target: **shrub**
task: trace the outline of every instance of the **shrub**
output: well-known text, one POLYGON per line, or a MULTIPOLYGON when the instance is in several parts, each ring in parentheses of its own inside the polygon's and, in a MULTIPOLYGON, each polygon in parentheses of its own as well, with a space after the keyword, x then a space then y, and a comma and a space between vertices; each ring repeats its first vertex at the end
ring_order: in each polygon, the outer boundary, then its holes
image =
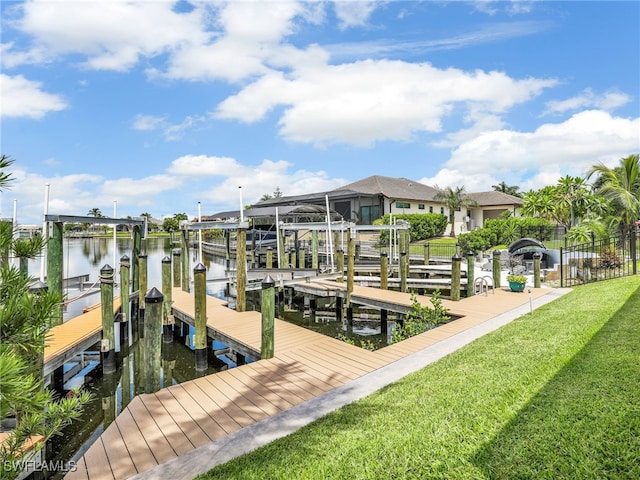
POLYGON ((507 280, 508 282, 519 283, 525 283, 526 285, 527 279, 525 276, 521 275, 509 275, 507 276, 507 280))
POLYGON ((397 324, 394 328, 392 334, 392 343, 396 343, 429 330, 437 326, 450 320, 447 310, 442 304, 439 290, 436 290, 433 294, 430 299, 433 308, 421 305, 418 301, 414 292, 411 295, 412 306, 410 311, 406 313, 405 318, 404 325, 401 326, 397 324))
MULTIPOLYGON (((394 218, 407 221, 410 225, 410 235, 411 241, 416 241, 425 240, 443 235, 447 226, 448 219, 445 215, 434 213, 426 213, 422 214, 394 214, 394 218)), ((389 225, 389 214, 385 214, 381 219, 374 221, 376 225, 389 225)), ((383 244, 388 242, 388 232, 385 231, 380 234, 380 240, 383 244)))

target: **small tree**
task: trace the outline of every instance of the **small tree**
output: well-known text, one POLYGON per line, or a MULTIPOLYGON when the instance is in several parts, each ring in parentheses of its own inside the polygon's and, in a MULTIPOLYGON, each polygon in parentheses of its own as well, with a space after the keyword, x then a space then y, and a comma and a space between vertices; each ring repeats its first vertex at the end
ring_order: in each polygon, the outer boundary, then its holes
POLYGON ((435 187, 439 190, 434 197, 435 200, 442 201, 449 211, 449 220, 451 227, 450 236, 455 238, 455 211, 459 210, 464 207, 477 206, 477 202, 474 200, 466 196, 465 186, 452 188, 448 187, 442 190, 435 187))
MULTIPOLYGON (((54 394, 43 387, 42 364, 46 336, 54 313, 62 299, 57 293, 48 291, 32 292, 29 287, 31 280, 25 271, 9 265, 7 255, 3 255, 0 264, 0 421, 13 422, 15 426, 0 446, 0 465, 2 469, 1 479, 15 479, 21 472, 19 461, 24 454, 24 447, 30 438, 43 438, 34 448, 41 448, 50 437, 61 432, 62 428, 78 417, 90 398, 87 392, 75 392, 71 397, 58 400, 54 399, 54 394)), ((40 245, 41 239, 30 242, 16 242, 13 238, 13 230, 10 224, 4 223, 0 229, 0 244, 2 251, 27 256, 34 254, 40 245)), ((3 155, 0 159, 0 190, 7 188, 12 176, 4 170, 13 162, 3 155)))

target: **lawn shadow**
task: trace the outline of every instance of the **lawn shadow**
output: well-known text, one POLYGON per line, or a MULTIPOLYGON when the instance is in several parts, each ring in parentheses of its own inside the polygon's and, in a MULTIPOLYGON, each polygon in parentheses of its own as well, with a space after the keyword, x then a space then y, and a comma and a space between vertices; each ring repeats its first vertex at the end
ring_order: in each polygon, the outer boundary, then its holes
POLYGON ((471 460, 488 478, 507 479, 612 478, 621 479, 640 478, 640 290, 639 287, 593 337, 528 403, 491 441, 478 450, 471 460))

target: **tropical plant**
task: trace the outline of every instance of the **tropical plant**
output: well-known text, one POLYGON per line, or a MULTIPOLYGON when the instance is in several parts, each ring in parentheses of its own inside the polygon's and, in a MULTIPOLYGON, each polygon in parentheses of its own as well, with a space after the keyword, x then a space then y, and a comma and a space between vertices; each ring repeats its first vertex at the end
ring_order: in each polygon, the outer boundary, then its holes
POLYGON ((523 195, 519 192, 520 186, 513 186, 507 185, 503 180, 496 185, 492 185, 493 190, 499 192, 505 193, 513 196, 520 197, 523 195))
POLYGON ((96 218, 101 218, 104 216, 99 208, 95 207, 91 209, 90 209, 87 214, 88 216, 92 216, 96 218))
POLYGON ((506 278, 507 282, 522 284, 526 284, 527 280, 527 278, 523 275, 508 275, 506 278))
POLYGON ((436 185, 437 192, 434 196, 434 200, 443 202, 449 211, 449 220, 451 227, 450 236, 455 238, 455 211, 464 207, 477 206, 477 202, 474 200, 466 196, 464 186, 452 188, 453 187, 447 187, 444 189, 439 189, 436 185))
POLYGON ((621 159, 618 167, 612 169, 601 163, 595 165, 588 171, 588 178, 594 175, 598 175, 594 184, 597 195, 602 197, 609 202, 620 222, 627 226, 640 219, 640 163, 638 154, 633 154, 621 159))
POLYGON ((450 320, 446 307, 443 306, 440 297, 440 291, 436 290, 430 298, 431 307, 423 305, 419 302, 415 293, 411 293, 410 297, 412 304, 410 310, 406 313, 403 325, 396 324, 392 332, 392 343, 396 343, 403 340, 422 333, 450 320))
POLYGON ((558 183, 553 186, 546 186, 537 191, 530 190, 523 195, 523 204, 520 210, 523 215, 542 218, 562 225, 568 230, 576 224, 590 212, 600 214, 604 213, 606 207, 590 190, 585 180, 580 177, 573 177, 568 175, 559 179, 558 183))

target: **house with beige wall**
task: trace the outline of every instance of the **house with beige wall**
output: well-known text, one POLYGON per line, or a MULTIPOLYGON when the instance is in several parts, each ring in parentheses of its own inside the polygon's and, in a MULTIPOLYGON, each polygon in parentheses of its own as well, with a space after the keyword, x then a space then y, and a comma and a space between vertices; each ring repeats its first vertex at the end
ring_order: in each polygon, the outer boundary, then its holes
MULTIPOLYGON (((362 225, 371 224, 386 214, 402 214, 439 213, 448 217, 450 212, 442 202, 435 199, 438 192, 436 188, 405 178, 397 178, 373 175, 330 191, 296 196, 287 196, 266 200, 255 204, 254 208, 311 204, 325 206, 328 198, 330 209, 338 213, 347 221, 351 221, 362 225)), ((488 192, 471 192, 466 195, 476 201, 477 205, 454 212, 456 235, 482 226, 484 220, 498 217, 507 210, 513 215, 518 215, 518 209, 523 204, 520 198, 500 192, 490 191, 488 192)), ((446 234, 451 229, 448 225, 446 234)), ((249 211, 246 216, 252 216, 249 211)))

